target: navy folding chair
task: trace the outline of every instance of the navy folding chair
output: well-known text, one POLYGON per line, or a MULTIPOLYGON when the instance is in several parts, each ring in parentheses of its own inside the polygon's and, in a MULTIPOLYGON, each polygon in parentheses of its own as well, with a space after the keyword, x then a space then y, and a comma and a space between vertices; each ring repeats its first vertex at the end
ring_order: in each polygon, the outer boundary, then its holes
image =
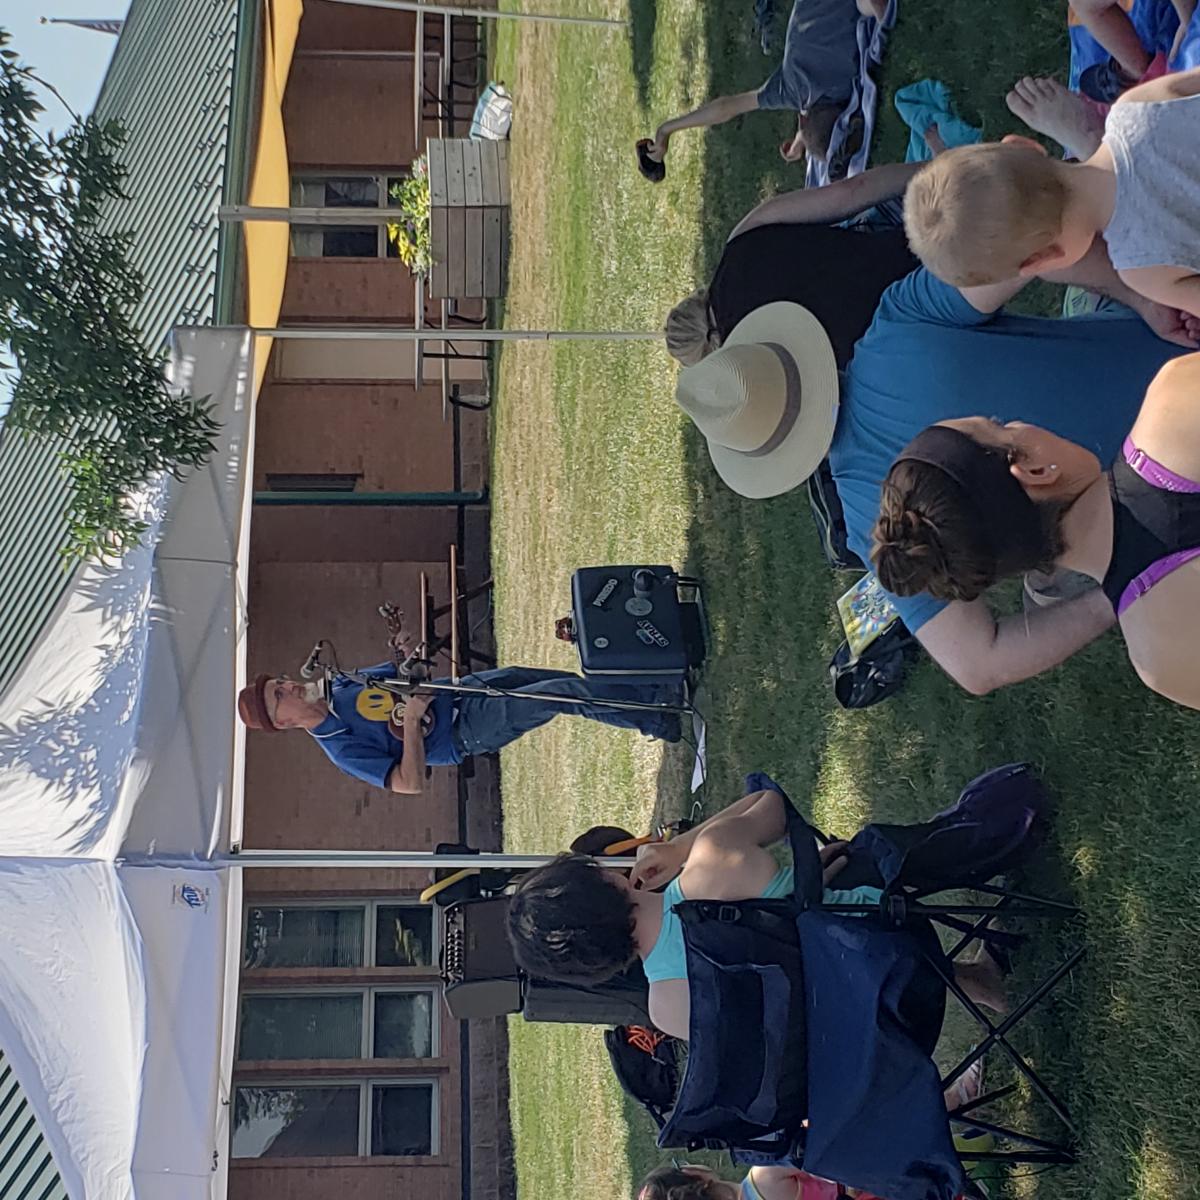
MULTIPOLYGON (((991 772, 970 784, 953 808, 921 826, 869 826, 852 841, 850 862, 837 884, 873 883, 883 890, 879 904, 824 905, 816 831, 788 804, 796 890, 789 900, 688 901, 678 906, 687 950, 691 1013, 688 1059, 676 1104, 660 1129, 660 1147, 726 1149, 741 1163, 784 1163, 895 1200, 948 1200, 973 1192, 950 1133, 951 1124, 995 1135, 1012 1148, 971 1154, 972 1159, 997 1158, 1020 1163, 1073 1162, 1075 1131, 1066 1108, 1008 1039, 1013 1029, 1081 959, 1078 949, 1004 1019, 996 1022, 974 1004, 954 978, 953 959, 975 940, 999 947, 1013 935, 994 926, 997 917, 1066 917, 1076 912, 1072 906, 1012 892, 987 882, 1029 856, 1045 809, 1045 793, 1029 766, 1015 765, 991 772), (993 1047, 1001 1051, 1065 1124, 1068 1137, 1057 1143, 984 1119, 979 1110, 1013 1091, 1012 1086, 989 1093, 947 1115, 942 1091, 993 1047), (958 999, 985 1031, 981 1042, 942 1079, 930 1057, 942 1026, 947 991, 958 999), (988 895, 989 904, 937 902, 937 893, 968 886, 988 895), (934 923, 956 930, 958 943, 944 952, 934 923)), ((780 789, 764 776, 751 776, 747 790, 780 789)))

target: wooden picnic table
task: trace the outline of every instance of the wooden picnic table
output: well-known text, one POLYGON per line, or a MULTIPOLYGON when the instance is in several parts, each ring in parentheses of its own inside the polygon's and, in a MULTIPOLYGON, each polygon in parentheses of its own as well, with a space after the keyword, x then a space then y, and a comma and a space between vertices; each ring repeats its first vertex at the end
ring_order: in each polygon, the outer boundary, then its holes
POLYGON ((450 676, 453 682, 459 682, 465 655, 466 674, 472 673, 472 660, 477 659, 486 665, 495 665, 494 659, 471 647, 466 607, 471 600, 490 589, 493 581, 490 577, 471 588, 460 591, 460 571, 456 545, 450 545, 448 558, 449 576, 449 602, 435 606, 427 575, 423 570, 420 574, 420 618, 421 643, 425 648, 423 656, 432 660, 448 649, 449 654, 450 676), (438 635, 437 622, 449 616, 449 629, 445 635, 438 635))

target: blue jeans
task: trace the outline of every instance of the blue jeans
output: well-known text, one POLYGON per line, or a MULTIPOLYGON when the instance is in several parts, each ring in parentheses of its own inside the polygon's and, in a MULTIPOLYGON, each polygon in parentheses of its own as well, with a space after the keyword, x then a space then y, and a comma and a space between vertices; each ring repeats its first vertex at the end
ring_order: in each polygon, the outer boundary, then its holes
MULTIPOLYGON (((674 714, 611 708, 590 704, 580 705, 516 696, 464 696, 458 699, 458 717, 453 734, 464 756, 497 751, 527 732, 540 727, 561 713, 574 714, 621 728, 636 730, 648 736, 678 740, 680 719, 674 714)), ((525 667, 506 667, 464 676, 463 684, 488 684, 508 691, 596 699, 614 699, 658 703, 678 703, 682 697, 677 687, 657 684, 623 684, 593 681, 569 672, 525 667)))

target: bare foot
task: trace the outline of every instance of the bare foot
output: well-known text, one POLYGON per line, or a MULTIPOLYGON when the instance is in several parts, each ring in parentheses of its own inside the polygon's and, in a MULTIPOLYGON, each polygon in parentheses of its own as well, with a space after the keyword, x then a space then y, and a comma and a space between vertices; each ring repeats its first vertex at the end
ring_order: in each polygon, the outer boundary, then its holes
POLYGON ((982 1060, 978 1060, 966 1070, 944 1094, 944 1101, 948 1111, 952 1112, 979 1099, 983 1092, 984 1065, 982 1060))
POLYGON ((941 135, 937 123, 930 124, 924 134, 924 140, 930 151, 935 157, 943 152, 948 148, 941 135))
POLYGON ((970 962, 955 962, 955 978, 964 991, 976 1004, 990 1009, 999 1014, 1005 1014, 1009 1008, 1002 972, 993 957, 985 949, 980 951, 976 959, 970 962))
POLYGON ((1057 141, 1068 155, 1082 161, 1092 156, 1099 147, 1104 127, 1102 118, 1082 97, 1052 78, 1026 77, 1017 82, 1006 98, 1007 107, 1032 129, 1057 141))

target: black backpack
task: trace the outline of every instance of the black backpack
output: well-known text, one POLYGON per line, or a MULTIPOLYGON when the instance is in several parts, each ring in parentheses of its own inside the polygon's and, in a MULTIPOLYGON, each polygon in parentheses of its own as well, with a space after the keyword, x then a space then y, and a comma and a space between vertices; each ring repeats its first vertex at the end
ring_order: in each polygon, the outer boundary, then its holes
POLYGON ((623 1025, 605 1031, 604 1040, 614 1071, 623 1090, 646 1110, 660 1129, 675 1102, 680 1080, 680 1044, 677 1039, 642 1026, 623 1025))
POLYGON ((835 697, 842 708, 853 709, 867 708, 895 694, 903 685, 909 668, 919 656, 919 643, 898 618, 856 657, 852 657, 849 643, 843 641, 830 661, 829 670, 835 697))
POLYGON ((828 564, 835 569, 860 570, 866 569, 860 558, 849 546, 843 507, 835 487, 829 461, 825 459, 807 481, 808 497, 822 552, 828 564))

